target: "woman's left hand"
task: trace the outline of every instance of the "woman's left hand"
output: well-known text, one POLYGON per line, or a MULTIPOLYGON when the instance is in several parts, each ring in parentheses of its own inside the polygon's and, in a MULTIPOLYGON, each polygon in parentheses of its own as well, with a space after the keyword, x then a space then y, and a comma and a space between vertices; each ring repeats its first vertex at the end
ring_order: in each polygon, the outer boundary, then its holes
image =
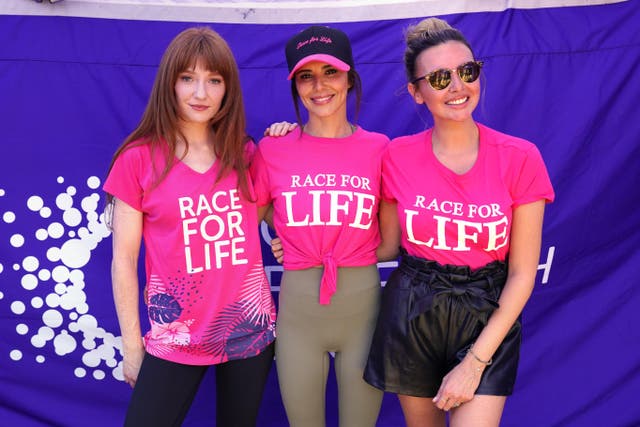
POLYGON ((460 405, 472 400, 480 382, 481 376, 485 366, 473 360, 468 355, 444 377, 437 394, 433 400, 434 404, 440 409, 446 411, 457 408, 460 405))

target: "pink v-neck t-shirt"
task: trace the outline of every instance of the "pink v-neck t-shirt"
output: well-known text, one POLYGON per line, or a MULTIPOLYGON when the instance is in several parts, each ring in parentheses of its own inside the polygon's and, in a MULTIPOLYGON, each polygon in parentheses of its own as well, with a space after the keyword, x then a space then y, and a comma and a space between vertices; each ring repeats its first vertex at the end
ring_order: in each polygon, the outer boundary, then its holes
POLYGON ((470 170, 463 174, 457 174, 446 167, 435 157, 432 147, 432 130, 393 139, 383 157, 383 200, 397 203, 402 232, 402 245, 410 255, 436 261, 441 264, 468 265, 472 268, 477 268, 497 260, 504 261, 508 252, 513 210, 518 206, 543 199, 550 203, 554 198, 554 193, 547 171, 537 147, 531 142, 495 131, 481 124, 477 124, 479 131, 479 152, 475 163, 470 170))
POLYGON ((117 159, 104 185, 104 190, 142 213, 146 281, 150 329, 144 338, 146 351, 162 359, 189 365, 206 365, 255 356, 275 339, 275 307, 265 273, 262 259, 256 205, 244 198, 237 186, 237 174, 233 171, 219 182, 215 182, 218 170, 217 162, 206 172, 200 173, 178 161, 158 186, 152 187, 156 175, 151 165, 154 160, 158 172, 163 170, 164 162, 159 155, 153 160, 148 144, 126 149, 117 159))
POLYGON ((378 218, 377 214, 381 192, 381 155, 388 142, 387 136, 357 128, 352 135, 344 138, 321 138, 308 135, 297 129, 286 136, 277 138, 266 137, 261 140, 252 166, 252 171, 259 207, 273 203, 274 212, 273 219, 275 229, 282 242, 284 253, 284 269, 297 270, 320 266, 325 267, 320 288, 320 304, 328 304, 335 289, 337 267, 349 267, 371 265, 377 262, 375 251, 380 241, 378 218))

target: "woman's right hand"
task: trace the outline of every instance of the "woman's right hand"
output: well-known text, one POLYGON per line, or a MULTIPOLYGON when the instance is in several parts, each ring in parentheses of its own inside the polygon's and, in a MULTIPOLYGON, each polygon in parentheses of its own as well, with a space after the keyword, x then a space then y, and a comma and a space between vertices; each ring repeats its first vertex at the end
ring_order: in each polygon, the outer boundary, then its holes
POLYGON ((144 346, 143 346, 141 341, 140 345, 124 351, 123 362, 122 361, 124 381, 133 388, 135 386, 145 352, 144 346))
POLYGON ((271 249, 272 253, 276 260, 279 264, 282 264, 284 254, 280 238, 276 237, 271 240, 271 249))
POLYGON ((297 123, 292 123, 285 121, 281 122, 277 122, 272 124, 265 129, 264 136, 271 136, 273 137, 284 136, 294 130, 298 125, 297 123))

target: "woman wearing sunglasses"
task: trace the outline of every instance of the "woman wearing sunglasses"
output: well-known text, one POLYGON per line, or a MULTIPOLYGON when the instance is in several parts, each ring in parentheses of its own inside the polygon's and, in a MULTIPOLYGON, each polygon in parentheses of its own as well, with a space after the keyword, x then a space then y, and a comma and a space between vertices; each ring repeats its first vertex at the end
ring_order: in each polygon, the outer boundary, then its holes
POLYGON ((462 34, 440 19, 429 18, 408 29, 404 59, 409 92, 416 103, 426 105, 433 117, 434 127, 423 132, 394 139, 383 157, 382 205, 394 204, 401 231, 395 236, 401 247, 401 264, 391 275, 384 290, 381 309, 365 373, 365 380, 377 388, 398 394, 408 427, 444 426, 448 410, 451 426, 498 426, 507 396, 512 393, 517 369, 521 334, 519 316, 533 289, 539 257, 545 203, 553 201, 554 193, 544 164, 538 149, 530 142, 495 131, 474 121, 472 114, 479 101, 481 62, 476 60, 469 44, 462 34))

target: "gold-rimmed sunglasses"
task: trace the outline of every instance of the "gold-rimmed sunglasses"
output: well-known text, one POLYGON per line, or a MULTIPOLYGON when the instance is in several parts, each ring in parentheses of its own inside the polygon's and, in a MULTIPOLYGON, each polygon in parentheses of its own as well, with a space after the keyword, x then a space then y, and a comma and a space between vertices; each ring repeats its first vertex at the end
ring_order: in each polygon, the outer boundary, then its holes
POLYGON ((481 69, 483 65, 483 61, 469 61, 453 69, 439 69, 426 74, 411 81, 414 84, 421 80, 425 79, 434 90, 442 90, 446 88, 450 85, 452 78, 452 72, 456 72, 462 81, 466 83, 471 83, 477 80, 480 74, 481 69))

